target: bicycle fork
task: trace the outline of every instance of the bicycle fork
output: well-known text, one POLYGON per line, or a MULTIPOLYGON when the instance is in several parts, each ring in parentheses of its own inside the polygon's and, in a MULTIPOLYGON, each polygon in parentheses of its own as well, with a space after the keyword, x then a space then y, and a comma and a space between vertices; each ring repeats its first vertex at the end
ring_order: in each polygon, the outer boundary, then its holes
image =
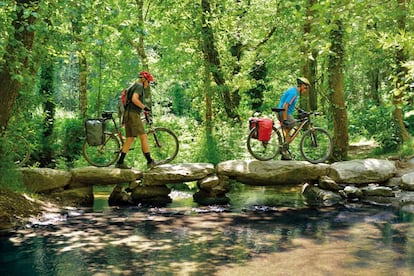
POLYGON ((311 142, 311 146, 316 148, 317 147, 318 147, 317 139, 316 138, 316 134, 314 130, 312 128, 310 131, 311 142))
POLYGON ((163 147, 162 146, 161 142, 159 141, 158 137, 155 132, 154 130, 149 131, 151 132, 151 135, 153 135, 156 147, 159 148, 163 147))

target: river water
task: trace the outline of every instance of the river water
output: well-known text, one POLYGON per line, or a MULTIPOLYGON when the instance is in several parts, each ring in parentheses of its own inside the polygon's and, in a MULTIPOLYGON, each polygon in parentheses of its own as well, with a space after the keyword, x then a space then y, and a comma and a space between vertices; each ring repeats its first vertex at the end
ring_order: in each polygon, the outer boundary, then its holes
POLYGON ((0 240, 0 275, 7 275, 303 275, 414 275, 414 214, 379 206, 355 204, 318 208, 306 206, 301 198, 299 186, 284 188, 270 187, 252 187, 239 184, 229 195, 232 205, 200 207, 192 201, 191 194, 179 192, 172 192, 173 203, 165 207, 155 207, 111 208, 107 206, 107 194, 95 194, 95 206, 91 209, 79 209, 69 208, 61 212, 49 214, 47 218, 35 222, 0 240))

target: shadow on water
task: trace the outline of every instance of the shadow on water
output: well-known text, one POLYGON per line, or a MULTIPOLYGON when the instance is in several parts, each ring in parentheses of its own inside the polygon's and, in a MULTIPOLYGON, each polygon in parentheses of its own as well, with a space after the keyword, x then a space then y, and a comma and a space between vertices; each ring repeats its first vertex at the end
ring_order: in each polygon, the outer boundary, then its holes
POLYGON ((1 240, 0 273, 12 275, 223 275, 298 275, 305 271, 315 275, 323 275, 348 271, 358 271, 366 273, 389 272, 409 273, 414 267, 414 237, 413 214, 369 206, 353 205, 322 208, 309 208, 303 204, 297 187, 283 189, 239 186, 230 195, 232 206, 221 206, 199 207, 193 203, 190 196, 184 196, 164 208, 110 208, 98 202, 94 210, 82 209, 70 209, 58 214, 51 214, 48 221, 38 221, 31 226, 17 231, 7 239, 1 240))

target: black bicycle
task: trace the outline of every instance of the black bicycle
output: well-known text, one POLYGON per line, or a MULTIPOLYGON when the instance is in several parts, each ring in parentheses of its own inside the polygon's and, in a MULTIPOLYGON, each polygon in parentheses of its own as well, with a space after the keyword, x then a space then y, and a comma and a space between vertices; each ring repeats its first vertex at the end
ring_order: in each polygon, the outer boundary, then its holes
MULTIPOLYGON (((118 159, 121 152, 122 145, 124 144, 125 139, 122 134, 121 129, 117 124, 113 115, 114 111, 106 111, 102 113, 102 118, 98 119, 104 124, 112 123, 113 129, 112 131, 104 130, 102 142, 97 145, 89 143, 87 137, 83 144, 83 155, 89 164, 99 167, 106 167, 115 163, 118 159)), ((170 162, 178 155, 179 145, 178 139, 174 132, 167 128, 163 127, 154 127, 152 120, 148 112, 143 112, 144 116, 142 119, 148 126, 147 134, 152 156, 157 164, 165 164, 170 162)))
MULTIPOLYGON (((296 126, 293 128, 290 141, 286 142, 282 128, 277 120, 277 124, 273 121, 268 137, 262 138, 258 134, 260 131, 260 124, 256 124, 251 129, 247 139, 247 147, 250 154, 255 158, 262 161, 270 160, 285 151, 290 155, 289 148, 289 144, 292 143, 302 130, 304 131, 299 145, 301 154, 304 159, 312 163, 322 163, 329 159, 332 153, 333 147, 332 139, 327 130, 319 127, 315 127, 312 122, 311 116, 316 116, 321 114, 318 112, 307 112, 299 108, 298 109, 299 117, 296 121, 296 126)), ((277 112, 285 111, 284 109, 272 108, 272 111, 277 112)), ((250 119, 254 120, 255 118, 250 119)))

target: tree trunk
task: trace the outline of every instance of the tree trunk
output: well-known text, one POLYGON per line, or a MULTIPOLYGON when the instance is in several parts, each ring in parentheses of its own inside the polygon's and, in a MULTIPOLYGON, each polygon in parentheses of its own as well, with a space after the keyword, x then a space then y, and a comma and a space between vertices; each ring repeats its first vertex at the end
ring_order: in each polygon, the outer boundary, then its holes
POLYGON ((265 61, 256 59, 256 61, 250 73, 250 75, 255 81, 256 79, 256 86, 255 86, 245 92, 249 95, 250 99, 251 107, 253 111, 262 111, 261 109, 264 99, 264 93, 266 89, 266 87, 264 84, 266 80, 267 74, 267 70, 266 63, 265 61))
MULTIPOLYGON (((375 105, 380 106, 381 104, 381 100, 379 88, 380 88, 380 71, 378 68, 374 68, 368 72, 369 85, 370 87, 368 93, 368 99, 372 100, 375 104, 375 105)), ((364 102, 365 102, 365 99, 360 99, 364 102)))
POLYGON ((54 80, 53 76, 54 72, 54 67, 52 62, 42 67, 41 77, 40 94, 44 99, 44 123, 42 139, 42 150, 40 154, 40 167, 49 167, 53 162, 54 157, 53 150, 53 143, 52 139, 54 123, 55 107, 54 96, 53 98, 54 90, 53 84, 54 80))
POLYGON ((317 110, 317 96, 315 87, 316 71, 316 57, 311 58, 310 56, 314 54, 310 47, 310 43, 306 38, 310 38, 313 14, 312 7, 316 2, 316 0, 308 0, 306 8, 306 19, 304 25, 304 36, 302 49, 304 58, 305 58, 305 63, 302 69, 303 76, 307 78, 311 83, 310 87, 307 94, 301 94, 300 107, 305 110, 317 110))
POLYGON ((142 63, 142 69, 145 70, 149 70, 149 66, 148 57, 146 53, 145 48, 144 29, 145 23, 144 12, 145 14, 144 7, 144 1, 142 0, 136 0, 138 11, 137 15, 139 28, 140 30, 138 36, 139 37, 138 44, 134 45, 138 53, 138 55, 142 63))
POLYGON ((235 105, 232 99, 231 94, 224 78, 222 70, 218 52, 215 46, 214 39, 213 31, 209 22, 209 18, 211 14, 211 8, 209 0, 201 0, 202 8, 202 29, 203 51, 204 57, 206 61, 210 65, 209 67, 214 80, 219 87, 220 94, 224 103, 224 107, 227 115, 229 118, 234 119, 238 122, 242 121, 237 113, 235 105))
MULTIPOLYGON (((79 18, 71 21, 72 25, 72 29, 74 34, 74 39, 76 43, 77 70, 79 75, 78 78, 77 83, 80 115, 82 119, 86 119, 87 115, 87 77, 88 77, 86 56, 84 50, 84 42, 82 36, 82 23, 81 25, 82 20, 79 18)), ((93 109, 97 114, 94 116, 99 116, 100 110, 99 99, 100 95, 98 93, 97 107, 93 109)))
POLYGON ((329 66, 328 70, 329 74, 329 86, 331 90, 330 98, 333 118, 334 134, 333 141, 334 139, 334 150, 332 158, 336 161, 346 160, 347 156, 348 140, 348 128, 347 113, 343 88, 343 58, 344 54, 343 43, 343 26, 341 20, 336 20, 334 24, 336 25, 330 33, 330 40, 332 44, 330 48, 331 53, 329 57, 329 66))
POLYGON ((23 80, 22 74, 24 69, 28 67, 30 54, 33 45, 34 35, 34 30, 32 26, 37 19, 29 13, 29 11, 35 11, 38 7, 38 0, 16 0, 16 16, 12 23, 14 30, 14 35, 7 45, 0 67, 0 96, 2 100, 0 102, 0 135, 7 126, 9 120, 21 86, 20 80, 23 80))
MULTIPOLYGON (((397 70, 396 71, 396 80, 395 87, 393 95, 393 99, 394 109, 393 116, 396 127, 396 134, 400 143, 403 143, 409 141, 409 134, 403 122, 403 115, 402 108, 404 104, 403 99, 404 98, 405 82, 406 76, 408 72, 407 68, 403 67, 403 63, 407 61, 407 58, 405 53, 405 49, 400 45, 396 50, 395 58, 397 70)), ((398 4, 397 11, 397 18, 398 26, 400 30, 405 30, 406 28, 407 5, 406 0, 397 0, 398 4)))
POLYGON ((309 81, 311 82, 311 86, 309 90, 309 106, 310 110, 316 110, 318 109, 318 105, 317 84, 317 80, 316 82, 317 76, 317 65, 318 67, 317 61, 318 51, 314 50, 313 49, 312 59, 309 60, 309 81))
MULTIPOLYGON (((87 61, 85 56, 83 53, 79 53, 78 57, 79 77, 79 107, 81 116, 83 120, 86 119, 87 115, 87 74, 88 76, 87 67, 87 61)), ((97 116, 100 116, 100 94, 98 94, 97 106, 96 111, 98 113, 97 116)))
POLYGON ((205 102, 205 113, 206 135, 208 135, 212 136, 213 134, 213 111, 212 98, 210 85, 211 79, 210 74, 211 74, 209 69, 208 71, 208 65, 206 65, 205 68, 204 88, 205 102))

